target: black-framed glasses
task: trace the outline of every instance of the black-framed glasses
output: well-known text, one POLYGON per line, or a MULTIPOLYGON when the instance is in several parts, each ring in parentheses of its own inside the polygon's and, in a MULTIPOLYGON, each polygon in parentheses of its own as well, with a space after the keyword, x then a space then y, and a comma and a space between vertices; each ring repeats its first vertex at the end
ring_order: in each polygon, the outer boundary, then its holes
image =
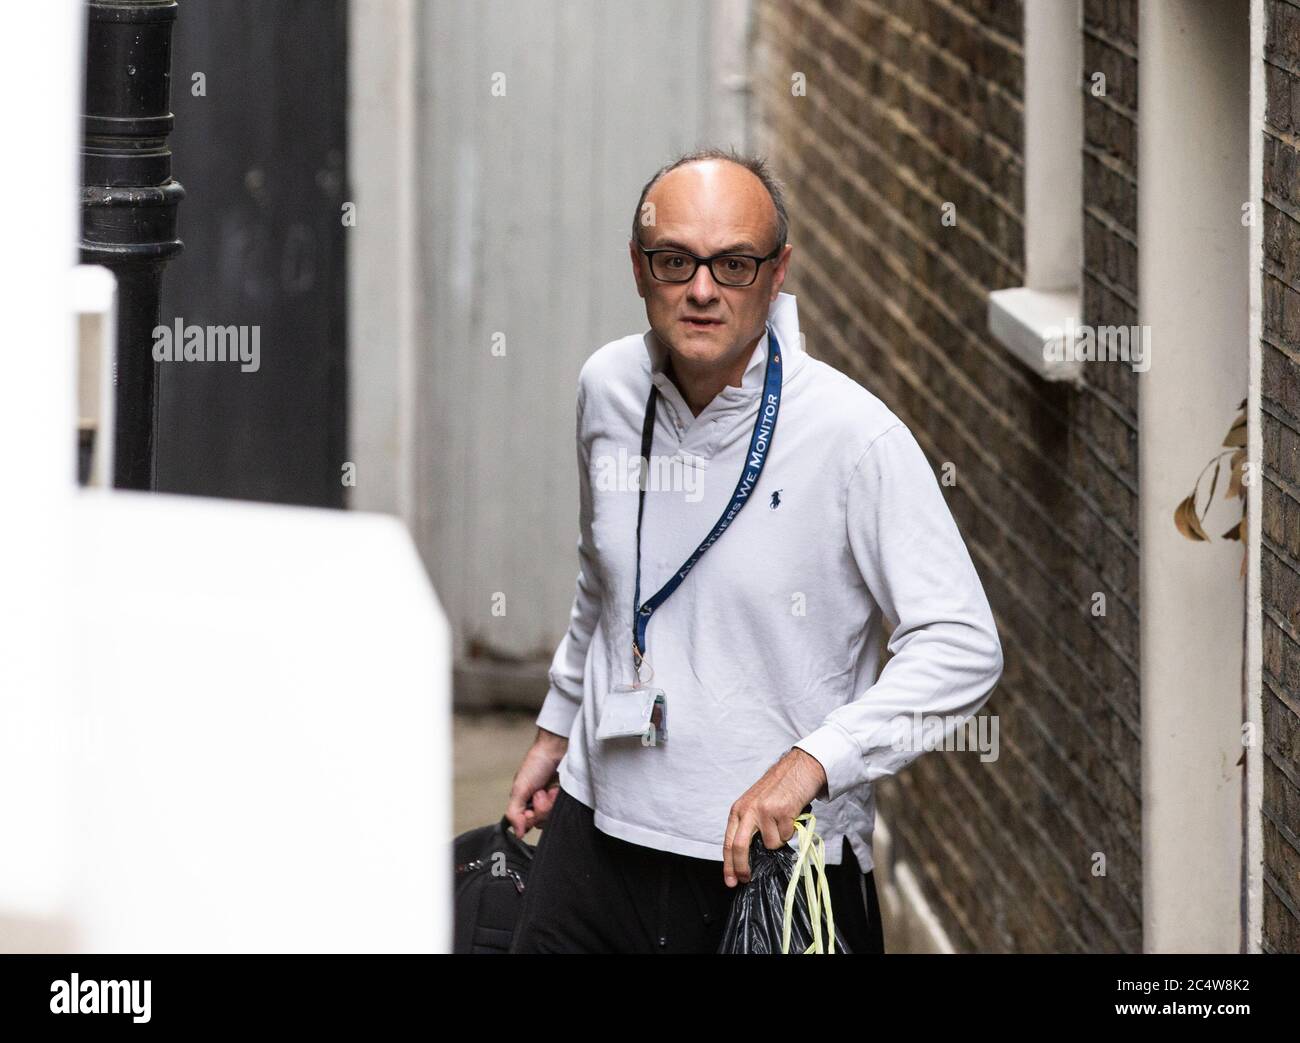
POLYGON ((754 283, 761 264, 780 256, 782 246, 765 256, 754 256, 735 253, 716 254, 710 257, 700 257, 678 248, 667 248, 648 250, 638 242, 638 247, 648 258, 651 273, 657 280, 670 283, 686 283, 692 280, 701 264, 707 265, 715 282, 726 287, 745 287, 754 283))

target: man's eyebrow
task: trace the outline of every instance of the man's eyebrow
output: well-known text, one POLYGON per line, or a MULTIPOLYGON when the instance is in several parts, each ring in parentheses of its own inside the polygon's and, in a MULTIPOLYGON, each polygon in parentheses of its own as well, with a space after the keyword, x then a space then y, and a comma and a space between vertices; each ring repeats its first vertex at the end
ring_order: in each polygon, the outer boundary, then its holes
MULTIPOLYGON (((746 240, 731 244, 715 252, 719 254, 746 253, 753 254, 758 248, 751 242, 746 240)), ((679 241, 672 239, 664 239, 646 249, 675 249, 695 254, 694 250, 689 246, 679 241)))

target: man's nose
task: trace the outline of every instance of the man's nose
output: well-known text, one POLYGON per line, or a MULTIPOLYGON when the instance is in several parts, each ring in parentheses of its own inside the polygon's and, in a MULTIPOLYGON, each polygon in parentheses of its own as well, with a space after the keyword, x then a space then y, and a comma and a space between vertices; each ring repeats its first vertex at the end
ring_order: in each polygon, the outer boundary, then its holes
POLYGON ((688 296, 692 304, 699 305, 707 305, 718 297, 718 289, 708 265, 700 264, 691 282, 688 292, 688 296))

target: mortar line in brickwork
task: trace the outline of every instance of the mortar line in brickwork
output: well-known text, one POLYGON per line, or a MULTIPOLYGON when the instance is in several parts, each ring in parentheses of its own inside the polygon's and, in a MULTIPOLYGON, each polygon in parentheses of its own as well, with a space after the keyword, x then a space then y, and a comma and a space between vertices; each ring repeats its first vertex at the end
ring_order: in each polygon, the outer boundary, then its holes
MULTIPOLYGON (((884 104, 836 66, 825 54, 815 56, 818 63, 834 78, 840 82, 845 92, 870 106, 880 119, 893 125, 955 175, 981 189, 996 205, 1005 208, 1005 204, 979 180, 954 161, 951 156, 935 145, 900 111, 884 104)), ((1023 158, 1018 150, 976 128, 975 138, 982 144, 994 144, 1003 153, 1002 160, 1018 168, 1023 166, 1023 158)), ((840 121, 838 108, 822 100, 821 92, 813 91, 801 99, 812 103, 835 120, 840 121)), ((860 141, 862 146, 876 153, 881 151, 874 141, 860 132, 851 122, 843 125, 845 130, 860 141)), ((907 171, 918 186, 924 188, 924 182, 916 178, 910 167, 897 165, 896 169, 907 171)), ((1019 219, 1019 215, 1008 208, 1008 214, 1019 219)), ((896 157, 884 157, 891 160, 896 157)))
MULTIPOLYGON (((1090 737, 1098 739, 1099 748, 1106 749, 1108 745, 1100 742, 1100 737, 1087 723, 1067 692, 1054 682, 1050 671, 1044 669, 1037 656, 1026 656, 1021 659, 1028 671, 1067 714, 1075 718, 1090 737)), ((1102 684, 1092 671, 1080 668, 1080 673, 1087 677, 1090 689, 1104 706, 1121 722, 1132 739, 1140 743, 1140 723, 1109 696, 1107 686, 1102 684)), ((976 540, 969 543, 975 548, 974 554, 986 565, 986 583, 997 583, 1014 595, 1007 603, 1018 607, 1031 604, 1016 584, 1006 579, 1007 573, 993 566, 997 565, 976 540)), ((1057 633, 1040 625, 1032 613, 1020 613, 1030 615, 1031 623, 1068 660, 1078 666, 1078 658, 1070 654, 1070 646, 1059 643, 1057 633)), ((1129 777, 1122 767, 1122 762, 1109 758, 1127 785, 1136 792, 1138 780, 1129 777)), ((1128 665, 1124 653, 1108 644, 1108 648, 1123 667, 1128 665)))
POLYGON ((1300 61, 1293 61, 1285 56, 1275 52, 1264 54, 1263 63, 1285 73, 1294 79, 1300 79, 1300 61))
MULTIPOLYGON (((1263 128, 1263 134, 1266 146, 1270 144, 1283 147, 1294 153, 1300 153, 1300 135, 1294 134, 1272 124, 1265 124, 1263 128)), ((1295 213, 1288 202, 1288 213, 1295 213)))
MULTIPOLYGON (((1121 422, 1128 431, 1137 434, 1136 413, 1128 408, 1107 389, 1093 383, 1086 381, 1077 393, 1082 397, 1089 397, 1102 405, 1113 418, 1121 422)), ((1136 476, 1130 478, 1128 474, 1119 468, 1115 460, 1105 454, 1091 438, 1081 439, 1089 449, 1091 455, 1119 480, 1132 495, 1137 496, 1139 492, 1136 476)))
MULTIPOLYGON (((1282 821, 1278 818, 1271 805, 1266 804, 1262 809, 1264 815, 1276 828, 1284 841, 1300 854, 1300 838, 1282 821)), ((1286 759, 1280 758, 1269 758, 1281 772, 1294 789, 1300 790, 1300 785, 1292 775, 1291 771, 1278 762, 1286 759)))
MULTIPOLYGON (((1088 682, 1088 688, 1107 709, 1123 724, 1128 735, 1134 742, 1140 742, 1140 722, 1125 704, 1112 697, 1114 686, 1102 682, 1092 670, 1079 667, 1079 657, 1073 654, 1073 645, 1061 641, 1062 634, 1053 629, 1042 626, 1028 609, 1032 603, 1024 596, 1017 585, 1004 579, 1006 573, 988 567, 988 574, 1019 599, 1010 599, 1006 604, 1014 607, 1016 616, 1030 618, 1030 624, 1047 643, 1075 667, 1088 682)), ((1023 662, 1039 686, 1051 695, 1066 713, 1073 717, 1090 736, 1101 738, 1087 723, 1080 710, 1076 708, 1073 695, 1053 680, 1053 673, 1037 652, 1025 656, 1023 662)), ((1113 661, 1125 670, 1136 692, 1141 679, 1135 675, 1126 652, 1104 636, 1105 632, 1099 629, 1093 633, 1105 646, 1113 661)), ((1091 617, 1067 611, 1065 619, 1091 626, 1091 617)), ((994 564, 980 545, 975 543, 982 561, 988 566, 994 564)), ((1139 781, 1124 774, 1125 781, 1136 790, 1139 781)), ((1003 616, 1013 615, 1009 607, 1004 607, 1003 616)), ((1129 616, 1136 624, 1138 616, 1130 612, 1129 616)), ((1125 771, 1116 760, 1117 771, 1125 771)), ((1025 649, 1031 649, 1029 643, 1025 642, 1025 649)))
POLYGON ((983 23, 971 12, 946 0, 930 0, 932 5, 947 12, 970 29, 975 31, 1018 55, 1022 55, 1023 49, 1019 40, 983 23))
POLYGON ((1300 632, 1296 629, 1295 624, 1273 605, 1262 605, 1262 612, 1293 644, 1300 645, 1300 632))
MULTIPOLYGON (((1300 352, 1290 345, 1281 341, 1270 333, 1260 333, 1260 342, 1268 346, 1293 365, 1300 365, 1300 352)), ((1300 425, 1283 411, 1281 404, 1275 404, 1268 414, 1292 430, 1300 430, 1300 425)))
MULTIPOLYGON (((1037 889, 1045 906, 1057 907, 1056 897, 1043 886, 1037 866, 1028 867, 1022 857, 1010 861, 993 858, 989 849, 987 833, 972 831, 970 819, 974 818, 969 809, 956 807, 948 796, 949 787, 941 784, 932 786, 921 786, 944 813, 939 820, 923 810, 916 815, 928 833, 939 840, 939 846, 947 857, 947 866, 960 872, 963 879, 972 881, 966 890, 978 894, 980 880, 957 868, 962 864, 961 854, 975 851, 1003 894, 1013 896, 1037 889), (965 843, 956 847, 950 840, 953 831, 948 826, 954 822, 960 824, 965 843), (1007 871, 1012 869, 1020 870, 1013 878, 1007 871)), ((993 824, 997 839, 1006 841, 997 845, 1000 850, 1019 850, 1021 846, 1014 842, 1017 838, 1004 829, 999 829, 1000 821, 988 813, 984 802, 976 800, 984 819, 993 824)), ((1059 914, 1057 919, 1068 931, 1073 929, 1069 921, 1059 914)), ((1022 913, 1017 912, 1016 921, 1028 925, 1022 913)), ((927 808, 930 802, 923 802, 918 807, 927 808)), ((1075 941, 1082 945, 1083 939, 1079 936, 1075 941)))
MULTIPOLYGON (((928 252, 971 287, 973 295, 983 298, 988 293, 985 288, 965 272, 953 258, 950 251, 927 250, 927 246, 935 246, 934 242, 916 234, 913 223, 872 186, 859 172, 851 168, 841 170, 843 177, 850 181, 861 195, 877 200, 877 209, 896 227, 920 248, 928 252)), ((1002 253, 983 233, 977 224, 968 219, 964 228, 960 219, 956 226, 959 234, 989 255, 1017 279, 1023 281, 1023 265, 1002 253)), ((823 190, 822 194, 828 204, 840 210, 846 220, 869 236, 868 225, 844 207, 837 193, 831 191, 814 171, 801 164, 797 164, 806 177, 816 182, 823 190)), ((809 140, 814 143, 808 151, 816 150, 830 162, 835 158, 818 145, 816 136, 809 133, 809 140)), ((899 177, 897 181, 905 187, 916 187, 915 179, 899 177)), ((930 193, 916 192, 929 196, 930 205, 947 202, 930 193)), ((1017 215, 1014 222, 1016 230, 1023 234, 1023 224, 1017 215)))
MULTIPOLYGON (((1275 399, 1261 398, 1261 410, 1271 419, 1300 435, 1300 418, 1292 417, 1283 410, 1280 404, 1275 399)), ((1262 337, 1265 343, 1287 355, 1292 362, 1297 361, 1293 348, 1278 343, 1269 337, 1262 337)), ((1285 488, 1292 496, 1296 496, 1296 487, 1288 482, 1285 488)))
MULTIPOLYGON (((1022 812, 1022 820, 1029 823, 1047 851, 1047 858, 1053 858, 1067 880, 1075 868, 1061 849, 1060 841, 1039 818, 1028 812, 1022 812)), ((1102 849, 1074 814, 1068 803, 1058 800, 1054 804, 1076 838, 1090 852, 1102 849)), ((1015 745, 1011 743, 1010 752, 1034 779, 1040 792, 1054 793, 1053 780, 1043 773, 1032 759, 1021 756, 1015 745)), ((960 767, 954 766, 952 770, 973 800, 984 808, 990 821, 998 821, 994 810, 986 805, 973 781, 960 767)), ((1096 918, 1118 941, 1119 931, 1107 911, 1095 904, 1086 890, 1079 890, 1085 903, 1096 918)), ((1013 808, 1021 795, 1003 780, 1002 773, 990 772, 993 783, 1013 808)), ((1141 864, 1140 843, 1136 845, 1121 829, 1116 835, 1116 842, 1131 855, 1134 864, 1141 864)), ((1140 920, 1140 906, 1134 907, 1130 892, 1120 887, 1119 893, 1124 905, 1140 920)), ((1093 806, 1104 815, 1107 809, 1100 801, 1093 801, 1093 806)), ((1093 781, 1085 777, 1080 780, 1085 789, 1091 789, 1093 781)), ((1035 859, 1030 865, 1039 866, 1035 859)), ((1041 879, 1036 872, 1034 880, 1041 879)))
MULTIPOLYGON (((960 854, 955 858, 942 833, 937 833, 922 811, 923 802, 913 801, 909 808, 909 821, 914 823, 912 832, 919 835, 922 843, 916 846, 918 852, 926 857, 904 860, 929 886, 928 893, 932 903, 935 895, 948 895, 953 882, 951 876, 955 871, 964 881, 971 878, 960 870, 960 854), (929 872, 936 852, 943 856, 944 876, 936 876, 929 872)), ((965 912, 969 902, 933 902, 954 920, 963 937, 966 951, 977 951, 975 940, 979 935, 965 912)), ((978 894, 978 886, 970 886, 965 889, 972 894, 978 894)), ((1003 942, 1009 942, 1014 939, 1008 938, 1003 942)))
MULTIPOLYGON (((897 130, 900 136, 928 154, 957 179, 985 198, 992 206, 1018 225, 1022 222, 1021 213, 1005 201, 995 187, 954 162, 950 156, 937 148, 911 123, 868 97, 871 107, 877 111, 875 121, 887 124, 897 130)), ((933 201, 942 201, 915 172, 913 167, 899 162, 896 155, 886 153, 873 137, 840 115, 839 108, 814 94, 807 97, 817 111, 867 153, 875 157, 882 172, 904 186, 933 201)), ((775 117, 782 127, 803 136, 808 140, 817 140, 803 118, 788 121, 775 117)), ((1023 174, 1023 161, 1016 155, 1008 165, 1023 174)), ((770 119, 773 111, 770 104, 764 108, 770 119)))
MULTIPOLYGON (((985 86, 991 94, 997 94, 1023 114, 1023 100, 997 81, 988 79, 979 74, 970 64, 933 40, 925 30, 911 24, 868 0, 853 0, 856 6, 893 25, 898 34, 914 42, 967 79, 985 86)), ((1023 61, 1023 50, 1017 41, 1010 41, 1011 46, 1007 45, 1008 38, 994 31, 983 32, 985 27, 976 22, 972 24, 986 39, 1002 44, 1012 57, 1023 61)), ((855 45, 864 46, 854 36, 855 45)))
MULTIPOLYGON (((880 305, 909 336, 956 378, 956 383, 1017 442, 1046 466, 1051 467, 1053 462, 1045 456, 1038 445, 1024 435, 1015 424, 1007 422, 1005 415, 988 401, 973 381, 907 317, 906 313, 892 302, 877 283, 864 273, 859 273, 859 279, 869 285, 880 305)), ((856 308, 844 296, 812 257, 805 256, 802 263, 805 268, 815 270, 825 291, 836 297, 844 311, 868 339, 874 341, 873 330, 856 322, 856 308)), ((991 457, 983 453, 975 441, 976 454, 1018 491, 1027 504, 1036 506, 1038 501, 1031 495, 991 457)), ((1086 436, 1076 435, 1082 443, 1089 447, 1095 457, 1135 496, 1139 491, 1086 436)), ((923 381, 913 378, 908 381, 925 398, 946 414, 946 408, 930 394, 923 381)), ((1111 526, 1110 520, 1081 489, 1077 493, 1104 525, 1111 526)), ((1136 554, 1136 541, 1120 529, 1112 527, 1111 532, 1136 554)), ((812 230, 826 238, 825 232, 815 218, 805 216, 804 221, 812 230)), ((1043 523, 1051 525, 1052 519, 1043 512, 1036 511, 1043 523)), ((1071 430, 1067 418, 1061 418, 1063 429, 1071 430)), ((888 354, 888 345, 878 346, 888 354)), ((953 325, 961 329, 961 324, 954 321, 953 325)), ((904 365, 895 359, 896 367, 904 365)))
MULTIPOLYGON (((863 51, 868 61, 874 63, 891 81, 904 85, 912 96, 926 102, 931 110, 947 115, 972 137, 984 144, 991 145, 1004 161, 1022 161, 1018 144, 1005 141, 959 110, 951 107, 923 83, 875 51, 863 51)), ((819 64, 827 71, 848 82, 860 97, 870 97, 869 92, 861 91, 851 76, 840 67, 831 53, 823 52, 819 57, 819 64)), ((906 122, 908 126, 916 127, 898 108, 885 106, 885 111, 906 122)))
MULTIPOLYGON (((874 235, 869 220, 864 220, 833 197, 825 183, 813 173, 807 173, 804 179, 835 213, 838 219, 881 257, 893 276, 900 281, 911 281, 910 277, 915 274, 904 257, 897 252, 891 243, 874 235)), ((940 247, 936 240, 928 240, 915 234, 910 223, 893 221, 886 217, 886 223, 945 271, 966 290, 972 303, 985 311, 988 290, 969 274, 952 250, 940 247)), ((932 294, 927 286, 918 286, 918 292, 934 303, 935 309, 951 324, 958 327, 966 326, 939 296, 932 294)), ((864 194, 870 196, 875 194, 867 190, 864 194)))
POLYGON ((1130 163, 1115 156, 1097 146, 1084 141, 1081 146, 1081 150, 1085 157, 1093 160, 1105 167, 1107 172, 1124 181, 1129 188, 1135 192, 1138 184, 1136 172, 1130 163))
POLYGON ((1098 96, 1094 95, 1088 90, 1086 85, 1081 85, 1081 91, 1086 101, 1108 109, 1115 114, 1124 118, 1127 122, 1136 125, 1138 121, 1138 115, 1136 110, 1116 101, 1108 95, 1098 96))
MULTIPOLYGON (((1036 887, 1034 867, 1026 865, 1023 859, 1016 859, 1014 863, 1006 863, 992 858, 987 845, 980 843, 983 834, 972 835, 969 829, 969 814, 953 814, 951 810, 945 817, 960 823, 968 842, 960 847, 954 845, 951 831, 929 814, 927 801, 913 799, 909 806, 909 816, 930 839, 923 847, 927 854, 941 854, 949 871, 942 883, 945 890, 952 886, 951 872, 955 872, 965 886, 963 890, 971 894, 978 893, 980 880, 967 871, 962 853, 976 852, 999 887, 1002 894, 1015 895, 1023 893, 1016 880, 1025 880, 1025 889, 1032 890, 1036 887), (1021 871, 1014 881, 1006 870, 1013 866, 1021 871)), ((946 787, 942 785, 929 786, 919 779, 913 788, 935 794, 938 801, 952 809, 951 802, 945 800, 946 787)), ((1047 906, 1053 906, 1053 896, 1043 891, 1047 906)), ((1070 923, 1058 915, 1061 924, 1068 931, 1072 930, 1070 923)), ((1015 850, 1017 845, 1013 842, 1000 845, 1007 850, 1015 850)), ((1004 830, 1007 842, 1016 839, 1004 830)), ((1076 938, 1077 943, 1082 944, 1082 938, 1076 938)), ((1010 936, 1003 941, 1013 941, 1010 936)))
MULTIPOLYGON (((913 224, 900 214, 864 182, 860 182, 863 194, 883 200, 880 207, 882 213, 900 218, 890 223, 899 229, 920 249, 969 286, 973 297, 986 300, 988 290, 969 276, 951 258, 951 252, 940 249, 934 240, 928 240, 912 232, 913 224)), ((894 270, 899 273, 913 274, 906 262, 891 246, 872 235, 868 228, 840 203, 816 174, 799 164, 799 169, 805 178, 821 190, 829 205, 837 209, 843 219, 867 242, 876 247, 877 252, 895 261, 894 270)), ((1023 277, 1022 267, 999 255, 982 236, 963 229, 958 233, 982 248, 1009 272, 1023 277)), ((938 298, 932 298, 925 286, 917 286, 919 291, 935 302, 936 308, 956 326, 965 326, 946 307, 938 305, 938 298)), ((1004 363, 1003 352, 986 355, 992 361, 1004 363)), ((849 173, 845 176, 859 183, 858 175, 849 173)), ((801 220, 816 223, 814 218, 803 216, 801 220)), ((837 243, 834 237, 830 237, 828 242, 837 243)), ((1007 368, 1006 376, 1013 372, 1007 368)))
MULTIPOLYGON (((1300 503, 1300 494, 1293 484, 1272 468, 1268 467, 1261 467, 1260 472, 1266 482, 1274 488, 1270 491, 1281 497, 1285 497, 1295 503, 1300 503)), ((1300 572, 1300 562, 1291 557, 1291 551, 1287 550, 1285 546, 1271 539, 1268 533, 1260 533, 1266 542, 1265 546, 1272 546, 1277 549, 1278 558, 1295 572, 1300 572)), ((1269 493, 1269 489, 1265 488, 1265 493, 1269 493)))
POLYGON ((1287 709, 1291 714, 1300 719, 1300 705, 1293 701, 1295 697, 1284 687, 1280 678, 1265 668, 1262 672, 1265 689, 1287 709))
MULTIPOLYGON (((876 202, 876 211, 891 228, 895 228, 923 252, 934 259, 969 291, 971 298, 983 303, 988 297, 988 290, 967 272, 952 250, 941 248, 935 239, 929 239, 915 232, 914 225, 898 212, 864 179, 854 172, 844 172, 861 195, 876 202)), ((819 197, 837 212, 841 219, 866 241, 878 247, 878 252, 896 260, 893 270, 901 276, 911 273, 904 260, 891 246, 872 234, 873 225, 846 207, 813 170, 802 169, 807 182, 819 189, 819 197)), ((1015 278, 1023 281, 1023 268, 997 260, 1015 278)), ((980 241, 969 234, 968 240, 980 247, 980 241)))
MULTIPOLYGON (((1262 749, 1274 766, 1285 778, 1292 788, 1300 795, 1300 776, 1293 765, 1274 742, 1269 741, 1266 735, 1262 749)), ((1287 838, 1288 842, 1300 852, 1300 841, 1288 829, 1287 838)))
MULTIPOLYGON (((999 682, 996 693, 1006 693, 1013 708, 1031 720, 1051 751, 1082 786, 1089 787, 1096 781, 1079 770, 1070 751, 1063 749, 1044 720, 1032 711, 1033 702, 1026 698, 1022 686, 1012 683, 1004 684, 999 682)), ((1100 753, 1099 759, 1104 766, 1112 771, 1136 805, 1141 804, 1140 781, 1131 774, 1125 761, 1114 753, 1107 742, 1087 724, 1085 716, 1070 702, 1060 699, 1056 701, 1077 724, 1088 740, 1091 747, 1100 753)), ((1106 811, 1108 806, 1098 799, 1092 799, 1098 811, 1106 811)), ((1129 732, 1136 749, 1140 749, 1140 740, 1129 732)), ((1139 848, 1132 846, 1133 854, 1140 854, 1139 848)), ((1080 836, 1085 835, 1080 827, 1080 836)))
POLYGON ((1085 215, 1092 218, 1104 227, 1107 232, 1124 241, 1136 249, 1138 244, 1135 231, 1129 229, 1119 222, 1106 210, 1094 204, 1085 204, 1082 211, 1085 215))
MULTIPOLYGON (((1113 282, 1103 273, 1094 268, 1086 266, 1082 269, 1082 276, 1093 281, 1119 300, 1136 314, 1139 306, 1136 297, 1130 294, 1128 289, 1113 282)), ((1109 323, 1113 325, 1132 325, 1133 323, 1109 323)), ((1093 325, 1108 325, 1104 322, 1098 322, 1093 325)))
POLYGON ((1096 23, 1089 23, 1085 21, 1081 27, 1083 37, 1092 39, 1131 60, 1136 64, 1139 58, 1138 50, 1136 45, 1113 35, 1096 23))
MULTIPOLYGON (((818 113, 866 153, 874 157, 881 171, 937 209, 945 200, 930 188, 926 181, 918 177, 912 166, 898 161, 898 157, 888 154, 868 135, 842 116, 837 107, 815 95, 811 100, 818 113)), ((909 122, 887 108, 879 118, 895 128, 901 136, 937 160, 943 168, 1019 227, 1023 220, 1021 214, 1003 199, 994 187, 953 162, 951 158, 938 150, 909 122)), ((980 231, 978 224, 969 229, 961 228, 962 232, 980 244, 987 252, 1009 268, 1019 270, 1023 265, 1006 255, 980 231)), ((804 121, 795 121, 790 127, 806 146, 826 157, 828 151, 804 121)), ((881 108, 873 103, 872 108, 881 108)))
POLYGON ((1263 196, 1263 202, 1268 206, 1272 207, 1289 218, 1292 222, 1300 223, 1300 209, 1293 205, 1289 201, 1270 192, 1266 192, 1263 196))
MULTIPOLYGON (((1010 843, 1003 846, 1022 871, 1024 879, 1029 880, 1029 887, 1043 899, 1043 904, 1052 909, 1060 925, 1074 936, 1073 940, 1081 949, 1085 945, 1084 940, 1060 907, 1060 896, 1049 890, 1043 881, 1040 863, 1025 858, 1022 845, 1010 843)), ((1070 866, 1063 856, 1056 854, 1054 840, 1033 815, 1023 812, 1017 819, 1018 823, 1028 826, 1048 853, 1046 857, 1053 859, 1066 880, 1070 880, 1070 866)), ((950 818, 962 821, 964 817, 948 796, 946 786, 934 787, 936 799, 951 808, 950 818)), ((970 795, 984 810, 988 807, 977 792, 973 792, 967 777, 954 768, 953 772, 970 795)), ((1014 807, 1017 802, 1017 794, 1000 783, 998 773, 990 773, 994 785, 1014 807)), ((1118 940, 1117 932, 1108 917, 1100 916, 1094 905, 1090 910, 1108 933, 1118 940)), ((1089 904, 1086 890, 1067 888, 1067 894, 1081 898, 1085 905, 1089 904)), ((978 842, 980 838, 976 836, 970 848, 983 851, 984 846, 978 842)), ((919 815, 929 828, 930 820, 921 810, 919 815)), ((1005 879, 1001 872, 995 872, 998 877, 1005 879)), ((937 831, 931 827, 931 833, 937 835, 937 831)), ((987 812, 985 817, 995 821, 987 812)))
POLYGON ((1276 3, 1280 6, 1285 6, 1300 10, 1300 0, 1272 0, 1272 2, 1276 3))
MULTIPOLYGON (((1279 880, 1269 867, 1265 864, 1263 875, 1264 881, 1269 888, 1290 913, 1293 918, 1300 919, 1300 909, 1297 909, 1296 900, 1286 893, 1279 880)), ((1266 811, 1265 815, 1276 824, 1276 819, 1266 811)))
MULTIPOLYGON (((1087 602, 1091 593, 1070 589, 1068 595, 1060 577, 1049 571, 1043 561, 1021 540, 1016 532, 1005 525, 1002 518, 983 506, 984 497, 972 496, 966 498, 974 508, 1007 537, 1009 543, 1016 547, 1024 557, 1034 563, 1036 573, 1058 593, 1065 618, 1075 618, 1086 623, 1093 619, 1081 606, 1087 602)), ((1105 629, 1095 631, 1096 636, 1135 682, 1139 680, 1140 671, 1137 661, 1121 646, 1114 641, 1105 629)), ((1006 575, 998 561, 985 551, 982 543, 971 540, 990 575, 1001 578, 1006 575)), ((1121 591, 1107 589, 1108 596, 1127 612, 1128 616, 1135 621, 1139 618, 1138 609, 1121 591)), ((1004 585, 1017 596, 1013 603, 1031 604, 1018 585, 1003 580, 1004 585)), ((1129 730, 1136 737, 1140 734, 1137 722, 1117 707, 1116 712, 1129 726, 1129 730)), ((1100 693, 1106 689, 1091 671, 1086 671, 1100 693)), ((1079 558, 1100 581, 1100 577, 1086 559, 1079 558)), ((1053 631, 1040 627, 1049 636, 1053 636, 1053 631)), ((978 491, 979 483, 968 483, 978 491)), ((1135 561, 1137 557, 1135 552, 1130 555, 1135 561)), ((1109 587, 1103 581, 1098 586, 1109 587)))
MULTIPOLYGON (((1293 557, 1285 546, 1274 540, 1265 533, 1261 533, 1261 548, 1273 554, 1281 565, 1300 578, 1300 561, 1293 557)), ((1300 645, 1300 632, 1295 631, 1288 620, 1287 632, 1296 643, 1300 645)))
MULTIPOLYGON (((1268 276, 1289 289, 1293 292, 1300 294, 1300 285, 1289 280, 1279 263, 1271 257, 1264 257, 1264 272, 1268 276)), ((1291 352, 1286 353, 1296 362, 1295 355, 1291 352)))
MULTIPOLYGON (((1086 715, 1051 682, 1049 674, 1039 669, 1037 658, 1025 656, 1020 659, 1028 667, 1033 678, 1041 682, 1041 690, 1033 688, 1033 695, 1040 696, 1044 691, 1056 702, 1087 739, 1090 746, 1100 753, 1100 760, 1110 769, 1136 804, 1141 802, 1140 779, 1132 774, 1128 763, 1113 751, 1110 744, 1088 723, 1086 715)), ((1061 746, 1044 720, 1031 709, 1036 704, 1028 698, 1029 690, 1015 682, 999 683, 995 692, 1007 692, 1013 706, 1029 718, 1059 761, 1068 766, 1074 766, 1068 751, 1061 746)), ((1116 718, 1127 725, 1128 721, 1124 715, 1114 711, 1114 704, 1105 697, 1104 689, 1093 686, 1094 694, 1098 695, 1102 705, 1113 712, 1116 718)), ((1140 750, 1140 737, 1130 726, 1125 730, 1135 748, 1140 750)), ((1077 780, 1086 787, 1094 781, 1074 767, 1073 772, 1077 780)), ((1097 801, 1098 810, 1105 810, 1105 805, 1097 801)))

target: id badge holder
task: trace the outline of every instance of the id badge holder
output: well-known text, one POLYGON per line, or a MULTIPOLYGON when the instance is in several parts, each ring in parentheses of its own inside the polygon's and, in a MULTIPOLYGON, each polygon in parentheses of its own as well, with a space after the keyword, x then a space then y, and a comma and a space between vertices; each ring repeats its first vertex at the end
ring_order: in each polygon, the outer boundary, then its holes
POLYGON ((666 741, 666 699, 662 690, 654 687, 621 684, 614 687, 604 700, 597 729, 597 738, 602 740, 634 737, 639 738, 644 746, 656 746, 666 741))

